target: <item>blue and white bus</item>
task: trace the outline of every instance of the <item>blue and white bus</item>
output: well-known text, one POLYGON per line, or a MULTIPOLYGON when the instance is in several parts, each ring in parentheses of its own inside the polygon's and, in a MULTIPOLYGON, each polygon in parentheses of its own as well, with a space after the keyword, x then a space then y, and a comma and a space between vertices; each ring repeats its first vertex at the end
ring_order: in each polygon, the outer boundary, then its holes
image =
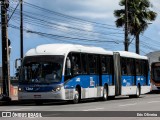
POLYGON ((156 61, 158 62, 152 62, 151 65, 151 91, 153 92, 157 92, 157 94, 160 90, 160 62, 156 61))
POLYGON ((138 54, 122 51, 115 51, 117 52, 108 51, 102 48, 78 45, 68 44, 48 44, 44 45, 40 45, 35 48, 28 51, 25 56, 22 62, 19 75, 19 81, 18 96, 19 100, 34 100, 38 104, 48 100, 52 101, 55 100, 64 100, 71 101, 74 103, 80 102, 80 100, 88 98, 101 98, 102 100, 106 100, 110 98, 121 95, 127 95, 131 97, 137 97, 150 91, 150 81, 148 60, 147 57, 138 55, 138 54))

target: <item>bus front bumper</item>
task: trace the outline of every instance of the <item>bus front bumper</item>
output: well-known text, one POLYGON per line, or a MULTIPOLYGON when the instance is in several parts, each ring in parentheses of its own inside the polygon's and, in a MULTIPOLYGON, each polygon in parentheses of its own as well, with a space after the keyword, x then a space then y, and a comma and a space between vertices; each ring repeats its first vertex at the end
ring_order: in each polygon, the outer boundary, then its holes
POLYGON ((21 100, 65 100, 65 98, 63 94, 61 94, 63 93, 59 91, 57 92, 19 92, 18 95, 18 99, 21 100))

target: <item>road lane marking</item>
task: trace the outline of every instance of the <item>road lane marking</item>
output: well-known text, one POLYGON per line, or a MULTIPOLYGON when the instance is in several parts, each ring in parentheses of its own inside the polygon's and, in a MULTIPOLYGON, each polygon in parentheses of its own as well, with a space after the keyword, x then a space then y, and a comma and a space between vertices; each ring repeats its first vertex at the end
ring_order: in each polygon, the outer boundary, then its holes
POLYGON ((6 111, 12 111, 21 110, 30 109, 32 108, 18 108, 20 109, 15 109, 3 110, 6 111))
POLYGON ((92 111, 101 110, 105 108, 94 108, 96 109, 92 109, 82 110, 85 111, 92 111))
POLYGON ((128 106, 132 106, 138 104, 136 103, 132 104, 130 104, 118 105, 121 107, 128 106))
POLYGON ((57 116, 61 116, 63 114, 48 114, 46 115, 41 116, 44 117, 52 117, 57 116))
POLYGON ((160 102, 160 101, 151 101, 149 102, 147 103, 156 103, 160 102))

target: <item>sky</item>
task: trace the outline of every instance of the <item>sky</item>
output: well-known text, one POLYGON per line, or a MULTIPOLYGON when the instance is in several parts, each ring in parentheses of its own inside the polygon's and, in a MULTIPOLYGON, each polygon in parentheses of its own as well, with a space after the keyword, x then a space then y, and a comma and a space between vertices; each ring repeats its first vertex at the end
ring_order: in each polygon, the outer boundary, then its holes
MULTIPOLYGON (((85 45, 102 47, 108 50, 117 51, 124 50, 124 28, 116 28, 115 23, 116 19, 113 14, 113 10, 122 9, 124 8, 118 5, 120 0, 24 0, 23 6, 24 8, 24 30, 25 28, 24 35, 24 54, 30 49, 42 44, 59 43, 65 43, 80 44, 85 45)), ((153 5, 154 6, 150 9, 158 13, 158 15, 155 21, 150 24, 147 30, 141 35, 140 40, 140 54, 144 55, 150 52, 159 50, 160 46, 160 40, 159 42, 160 32, 160 0, 150 0, 153 5)), ((10 66, 11 70, 10 71, 12 76, 14 76, 16 71, 14 67, 15 59, 20 58, 20 32, 18 28, 20 23, 19 14, 19 5, 11 18, 9 22, 8 33, 9 38, 11 41, 11 46, 12 48, 10 58, 10 66)), ((10 17, 15 8, 19 0, 10 0, 10 6, 8 12, 10 17)), ((135 52, 135 41, 133 36, 129 36, 131 43, 129 47, 129 51, 135 52)), ((2 54, 0 51, 0 66, 2 63, 2 54)), ((1 42, 0 43, 0 49, 2 49, 1 42)))

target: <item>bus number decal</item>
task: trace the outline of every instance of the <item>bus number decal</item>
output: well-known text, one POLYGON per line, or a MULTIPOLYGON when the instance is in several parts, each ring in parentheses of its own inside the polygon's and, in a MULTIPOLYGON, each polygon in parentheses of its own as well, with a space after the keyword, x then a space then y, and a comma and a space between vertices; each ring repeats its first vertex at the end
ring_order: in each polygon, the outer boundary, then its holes
POLYGON ((90 86, 94 86, 95 82, 93 81, 93 77, 90 77, 90 86))
POLYGON ((77 77, 76 82, 80 82, 80 78, 78 78, 77 77))

